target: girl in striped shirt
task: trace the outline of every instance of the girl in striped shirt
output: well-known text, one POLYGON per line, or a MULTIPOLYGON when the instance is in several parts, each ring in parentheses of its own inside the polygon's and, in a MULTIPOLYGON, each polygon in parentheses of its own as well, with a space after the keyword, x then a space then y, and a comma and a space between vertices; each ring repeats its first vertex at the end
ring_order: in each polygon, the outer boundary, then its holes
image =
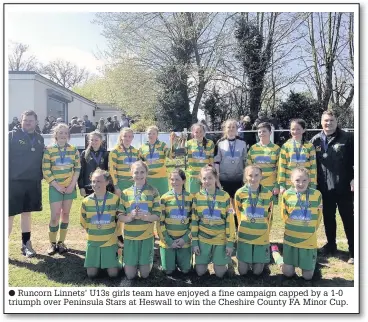
POLYGON ((69 220, 69 215, 73 200, 77 198, 76 185, 80 172, 80 156, 77 148, 68 144, 70 136, 68 125, 60 122, 53 130, 53 136, 54 144, 46 148, 43 158, 42 168, 44 177, 49 186, 49 197, 51 212, 51 216, 49 226, 49 234, 50 246, 47 252, 51 256, 57 252, 61 254, 68 251, 65 241, 69 220), (60 229, 59 239, 56 244, 57 234, 60 229))
POLYGON ((283 252, 283 259, 284 263, 282 269, 283 274, 288 277, 292 277, 295 273, 295 267, 300 267, 302 270, 302 275, 304 279, 309 280, 313 278, 317 257, 317 231, 321 221, 322 215, 322 194, 317 190, 309 187, 310 180, 307 168, 295 168, 291 174, 291 179, 293 186, 284 192, 281 199, 281 215, 285 225, 283 252))
POLYGON ((292 119, 290 125, 290 131, 292 138, 281 146, 278 168, 278 181, 280 189, 280 194, 292 186, 290 179, 292 170, 298 167, 305 167, 309 172, 312 188, 316 188, 317 183, 316 152, 312 143, 305 141, 304 135, 306 127, 305 121, 301 119, 292 119))
POLYGON ((169 191, 168 183, 166 163, 166 158, 170 157, 170 151, 165 142, 158 141, 158 128, 155 126, 151 126, 147 128, 148 141, 141 146, 139 151, 143 161, 145 161, 148 166, 149 171, 148 173, 147 180, 148 184, 155 187, 159 192, 161 196, 169 191))
POLYGON ((141 278, 147 278, 152 268, 153 261, 154 241, 154 222, 160 220, 161 211, 160 202, 160 197, 157 189, 147 184, 148 166, 142 161, 137 161, 132 164, 131 170, 131 174, 133 178, 134 185, 127 189, 123 190, 122 197, 122 207, 123 213, 118 219, 124 223, 124 255, 123 260, 125 273, 128 279, 133 279, 137 274, 139 268, 141 278))
POLYGON ((117 223, 117 214, 120 210, 120 198, 112 193, 107 191, 107 187, 111 179, 110 174, 106 171, 99 168, 92 173, 91 182, 93 193, 83 199, 81 206, 80 224, 87 231, 87 245, 84 266, 87 270, 88 277, 96 277, 100 269, 107 269, 108 276, 113 277, 117 277, 121 266, 118 259, 118 249, 116 233, 117 223))
POLYGON ((160 225, 158 225, 158 230, 160 238, 160 247, 161 263, 164 271, 168 274, 172 274, 177 266, 181 272, 186 273, 190 271, 192 259, 191 244, 191 218, 193 197, 184 188, 186 176, 184 171, 180 169, 174 169, 170 175, 170 181, 172 190, 164 194, 161 198, 161 208, 162 212, 160 218, 160 225))
POLYGON ((244 175, 244 181, 246 184, 235 193, 235 208, 240 222, 238 230, 237 256, 238 262, 238 270, 240 275, 245 275, 251 267, 255 275, 260 275, 263 271, 264 265, 270 262, 270 244, 269 239, 272 215, 272 201, 273 199, 272 192, 260 184, 262 177, 262 169, 257 165, 250 165, 245 168, 244 175))
POLYGON ((195 196, 193 200, 192 225, 192 245, 195 255, 196 271, 199 277, 207 273, 208 265, 213 262, 216 276, 223 277, 227 270, 227 265, 231 261, 231 257, 235 240, 235 231, 234 216, 230 204, 230 197, 228 193, 219 189, 216 185, 218 178, 218 174, 215 168, 207 165, 200 172, 200 177, 202 185, 202 189, 195 196))

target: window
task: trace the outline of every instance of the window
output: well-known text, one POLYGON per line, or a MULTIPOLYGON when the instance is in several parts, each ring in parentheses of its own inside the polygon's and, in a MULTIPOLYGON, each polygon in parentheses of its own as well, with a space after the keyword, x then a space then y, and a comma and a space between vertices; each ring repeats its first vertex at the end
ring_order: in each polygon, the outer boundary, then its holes
POLYGON ((47 116, 53 116, 56 118, 60 118, 60 117, 65 121, 63 122, 67 122, 67 103, 60 100, 58 100, 52 97, 48 96, 47 109, 47 116))

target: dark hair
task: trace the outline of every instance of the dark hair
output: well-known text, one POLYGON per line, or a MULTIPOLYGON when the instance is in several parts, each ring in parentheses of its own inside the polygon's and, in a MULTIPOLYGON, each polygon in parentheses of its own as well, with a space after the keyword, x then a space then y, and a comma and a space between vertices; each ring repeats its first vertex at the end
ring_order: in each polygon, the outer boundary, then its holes
POLYGON ((103 170, 100 168, 96 168, 96 170, 90 174, 90 179, 92 179, 92 176, 96 174, 99 175, 103 175, 104 179, 109 183, 113 182, 112 181, 112 178, 108 171, 104 170, 103 170))
MULTIPOLYGON (((186 180, 186 176, 185 172, 181 169, 180 168, 176 168, 170 173, 170 177, 173 174, 178 174, 184 182, 186 180)), ((183 183, 183 190, 185 190, 185 183, 183 183)))
POLYGON ((109 121, 111 121, 111 117, 107 117, 107 121, 111 122, 109 121))
MULTIPOLYGON (((200 170, 200 176, 202 176, 202 173, 206 171, 210 171, 214 176, 217 179, 219 178, 219 174, 216 169, 216 168, 209 164, 205 166, 200 170)), ((217 185, 217 180, 216 181, 216 188, 220 188, 217 185)), ((201 181, 201 185, 202 187, 202 183, 201 181)))
POLYGON ((92 159, 90 154, 92 149, 91 140, 93 136, 97 136, 101 139, 102 143, 101 144, 101 148, 103 145, 103 138, 102 134, 98 131, 95 130, 95 131, 88 133, 88 146, 85 151, 85 159, 88 161, 92 159))
POLYGON ((261 128, 267 128, 271 133, 272 127, 271 129, 271 124, 267 122, 263 122, 261 123, 257 126, 257 130, 261 128))
MULTIPOLYGON (((293 123, 297 123, 299 125, 304 129, 306 129, 306 123, 303 119, 297 118, 295 119, 291 119, 290 123, 290 127, 291 129, 291 124, 293 123)), ((301 144, 303 145, 304 144, 306 140, 305 137, 306 133, 304 132, 302 136, 301 144)))
POLYGON ((26 110, 28 111, 24 111, 21 115, 21 119, 22 121, 24 117, 27 116, 34 116, 36 121, 38 118, 37 119, 37 114, 32 110, 26 110))
MULTIPOLYGON (((205 136, 206 132, 204 125, 201 123, 196 123, 192 125, 191 128, 191 133, 193 130, 193 128, 197 126, 201 128, 205 136)), ((206 149, 207 144, 208 140, 207 140, 204 135, 202 142, 204 149, 206 149)))

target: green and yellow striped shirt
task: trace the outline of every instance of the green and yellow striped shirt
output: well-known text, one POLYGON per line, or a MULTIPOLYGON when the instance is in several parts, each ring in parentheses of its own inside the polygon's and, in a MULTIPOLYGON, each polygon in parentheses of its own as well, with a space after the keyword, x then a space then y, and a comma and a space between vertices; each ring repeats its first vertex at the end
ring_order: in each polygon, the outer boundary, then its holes
POLYGON ((206 149, 201 142, 198 146, 197 140, 192 139, 186 142, 186 150, 188 161, 188 171, 189 175, 194 176, 198 176, 201 170, 204 166, 209 164, 213 164, 214 160, 214 150, 215 146, 212 140, 207 140, 206 149))
POLYGON ((248 152, 247 159, 247 165, 257 164, 262 170, 262 179, 260 184, 266 188, 272 191, 274 188, 278 188, 277 177, 278 165, 280 150, 279 146, 271 142, 267 145, 263 146, 259 143, 252 145, 248 152))
MULTIPOLYGON (((300 152, 300 158, 298 162, 297 155, 294 150, 294 139, 290 139, 281 147, 278 168, 278 181, 280 188, 283 187, 286 189, 290 188, 292 186, 291 181, 291 173, 294 168, 298 167, 305 167, 309 172, 311 183, 311 188, 316 188, 317 184, 316 152, 314 147, 312 143, 308 142, 304 142, 300 152)), ((300 142, 296 142, 296 148, 299 149, 301 144, 300 142)))
POLYGON ((79 173, 81 168, 80 161, 80 157, 79 152, 76 147, 68 144, 66 144, 64 150, 64 147, 59 149, 57 144, 55 144, 46 148, 44 152, 42 165, 43 175, 47 183, 51 183, 52 181, 56 180, 61 186, 66 187, 71 183, 74 173, 79 173), (63 155, 65 150, 65 157, 63 155))
MULTIPOLYGON (((123 190, 122 197, 122 210, 124 216, 130 213, 135 209, 136 205, 138 205, 141 211, 144 211, 153 215, 160 217, 161 213, 160 198, 159 194, 156 188, 146 184, 141 190, 140 188, 141 194, 137 204, 134 195, 134 186, 127 189, 123 190)), ((145 240, 153 237, 154 231, 154 222, 150 222, 144 221, 140 219, 136 219, 124 224, 124 238, 131 240, 145 240)))
POLYGON ((209 207, 213 200, 213 195, 209 194, 209 202, 206 193, 203 189, 196 194, 193 199, 192 224, 192 246, 199 246, 198 241, 200 241, 212 245, 225 245, 232 248, 236 238, 235 231, 234 214, 230 206, 230 197, 228 193, 222 190, 217 189, 216 201, 213 214, 211 215, 209 207))
POLYGON ((151 149, 152 150, 150 154, 150 146, 149 142, 144 143, 139 149, 140 155, 143 161, 145 161, 149 169, 148 178, 167 178, 166 158, 170 157, 170 151, 167 146, 165 142, 160 142, 162 141, 157 140, 151 149), (154 146, 154 152, 153 148, 154 146))
MULTIPOLYGON (((93 193, 83 199, 80 210, 80 223, 87 233, 87 244, 91 246, 100 247, 105 247, 115 245, 117 242, 117 230, 116 217, 117 211, 121 211, 120 206, 120 201, 119 197, 107 191, 107 197, 104 211, 99 218, 96 207, 93 193)), ((103 199, 98 199, 99 212, 102 211, 103 199)))
POLYGON ((295 188, 290 188, 283 193, 281 200, 281 214, 282 218, 285 223, 284 244, 299 248, 308 249, 313 249, 317 248, 317 231, 321 221, 322 215, 322 196, 319 191, 311 188, 308 189, 309 193, 309 201, 307 206, 306 203, 307 192, 301 193, 300 197, 302 204, 302 208, 300 206, 295 188), (307 207, 306 211, 303 210, 306 205, 307 207))
MULTIPOLYGON (((187 248, 191 246, 191 241, 190 237, 191 233, 191 220, 192 212, 193 196, 187 191, 183 190, 184 196, 184 215, 181 214, 173 191, 170 191, 164 194, 161 198, 161 209, 160 224, 158 227, 158 232, 160 239, 160 246, 164 248, 170 248, 174 240, 181 238, 185 241, 183 248, 187 248)), ((178 198, 178 202, 182 205, 182 196, 181 194, 177 196, 178 198)))
MULTIPOLYGON (((254 215, 252 211, 251 203, 249 199, 248 187, 247 185, 237 190, 235 197, 235 209, 238 215, 238 218, 241 218, 238 230, 238 241, 249 244, 258 245, 266 245, 270 243, 269 238, 271 225, 272 215, 271 211, 273 196, 271 191, 262 185, 261 185, 257 203, 254 210, 254 215)), ((257 191, 251 191, 251 197, 254 201, 257 197, 257 191)))
POLYGON ((110 151, 109 156, 109 172, 112 178, 113 183, 116 188, 118 181, 131 181, 133 185, 131 170, 131 165, 140 159, 140 155, 139 150, 131 146, 127 150, 127 154, 124 150, 120 145, 116 145, 114 149, 110 151))

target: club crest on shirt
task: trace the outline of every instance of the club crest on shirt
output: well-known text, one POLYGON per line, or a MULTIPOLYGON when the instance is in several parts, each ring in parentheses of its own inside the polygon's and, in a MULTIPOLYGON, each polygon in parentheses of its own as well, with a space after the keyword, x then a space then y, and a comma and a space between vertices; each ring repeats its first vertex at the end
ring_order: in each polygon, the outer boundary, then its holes
POLYGON ((321 146, 316 146, 316 152, 320 152, 322 150, 321 146))
POLYGON ((19 144, 22 145, 26 144, 26 142, 22 140, 19 140, 19 144))
POLYGON ((342 144, 336 143, 337 144, 333 145, 333 149, 337 152, 339 151, 341 147, 345 145, 346 144, 342 144))

